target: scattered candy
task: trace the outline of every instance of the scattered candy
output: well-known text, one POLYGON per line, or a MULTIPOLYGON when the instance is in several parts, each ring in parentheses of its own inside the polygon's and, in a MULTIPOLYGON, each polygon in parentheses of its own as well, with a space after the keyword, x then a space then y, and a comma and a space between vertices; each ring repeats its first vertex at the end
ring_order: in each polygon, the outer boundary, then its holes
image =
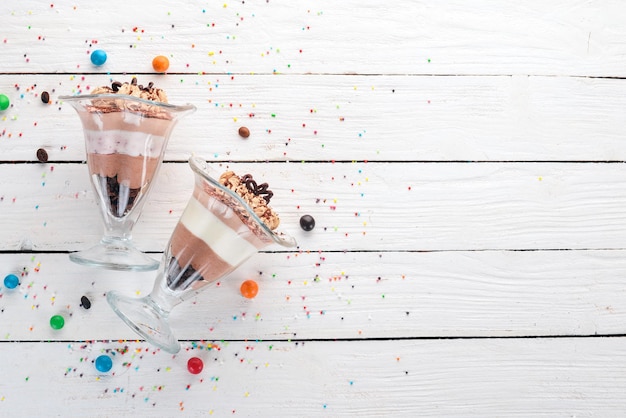
POLYGON ((64 320, 63 316, 59 315, 55 315, 50 318, 50 327, 56 330, 58 330, 63 329, 65 320, 64 320))
POLYGON ((301 228, 305 231, 310 231, 314 229, 315 225, 315 219, 310 215, 303 215, 300 219, 300 224, 301 228))
POLYGON ((241 294, 246 298, 251 299, 255 297, 257 295, 258 291, 258 284, 253 280, 246 280, 241 284, 240 289, 241 294))
POLYGON ((93 51, 90 57, 91 61, 94 65, 99 66, 103 65, 106 61, 107 59, 107 55, 105 51, 103 50, 97 50, 93 51))
POLYGON ((167 57, 160 55, 161 56, 156 56, 152 61, 152 65, 154 70, 158 72, 166 72, 169 67, 169 60, 167 57))
POLYGON ((4 111, 5 110, 9 107, 10 103, 9 97, 3 94, 0 94, 0 111, 4 111))
POLYGON ((41 100, 44 104, 48 104, 50 101, 50 97, 48 92, 46 91, 45 91, 41 93, 41 100))
POLYGON ((238 131, 239 135, 243 138, 248 138, 250 135, 250 130, 246 127, 240 127, 238 131))
POLYGON ((47 162, 48 160, 48 154, 46 150, 42 148, 39 148, 36 153, 37 158, 39 162, 47 162))
POLYGON ((81 298, 81 302, 80 306, 87 310, 91 308, 91 302, 87 296, 82 296, 81 298))
POLYGON ((107 355, 101 355, 96 358, 95 363, 95 368, 99 371, 105 373, 111 370, 113 363, 111 358, 107 355))
POLYGON ((13 289, 17 287, 19 284, 19 279, 16 275, 12 274, 8 274, 4 279, 4 286, 9 289, 13 289))
POLYGON ((199 374, 203 369, 203 362, 200 358, 196 357, 193 357, 188 360, 187 366, 188 370, 191 374, 199 374))

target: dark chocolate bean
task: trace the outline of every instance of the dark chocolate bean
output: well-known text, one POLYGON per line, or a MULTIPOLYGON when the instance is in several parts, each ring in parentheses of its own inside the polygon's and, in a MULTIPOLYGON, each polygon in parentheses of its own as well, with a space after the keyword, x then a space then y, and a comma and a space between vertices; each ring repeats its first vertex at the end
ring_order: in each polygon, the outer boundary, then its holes
POLYGON ((85 309, 90 309, 91 307, 91 302, 87 296, 82 296, 81 299, 81 305, 79 305, 85 309))
POLYGON ((46 150, 42 148, 39 148, 36 152, 37 159, 41 162, 47 162, 48 160, 48 154, 46 150))

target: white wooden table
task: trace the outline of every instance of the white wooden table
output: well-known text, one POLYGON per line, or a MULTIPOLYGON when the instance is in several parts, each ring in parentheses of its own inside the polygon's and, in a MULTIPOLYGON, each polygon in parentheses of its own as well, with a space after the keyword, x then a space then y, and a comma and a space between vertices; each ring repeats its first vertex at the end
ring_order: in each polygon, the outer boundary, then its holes
POLYGON ((0 114, 0 279, 11 273, 21 277, 18 289, 0 288, 0 417, 229 416, 339 417, 356 416, 623 416, 626 412, 626 150, 626 4, 619 1, 413 1, 171 1, 50 2, 24 0, 1 3, 0 92, 10 98, 11 106, 0 114), (133 235, 138 246, 158 259, 189 196, 193 178, 185 161, 192 152, 219 166, 253 173, 271 183, 283 230, 297 237, 299 249, 286 252, 274 248, 256 255, 228 278, 174 310, 170 321, 184 349, 175 356, 158 350, 138 338, 108 307, 104 294, 112 288, 138 297, 150 291, 155 274, 103 271, 70 263, 67 255, 97 242, 103 230, 88 180, 80 121, 71 107, 57 96, 82 93, 115 80, 128 81, 133 75, 166 89, 172 103, 193 102, 199 111, 180 122, 171 138, 160 175, 133 235), (240 296, 239 284, 248 278, 259 282, 259 295, 251 301, 240 296), (96 371, 93 360, 105 352, 115 360, 109 374, 96 371), (155 74, 150 61, 156 55, 170 57, 168 74, 155 74), (189 374, 185 363, 196 356, 206 363, 201 375, 189 374), (298 218, 310 213, 318 223, 312 232, 301 231, 298 218), (105 49, 109 60, 99 68, 90 63, 90 52, 105 49), (53 331, 48 321, 55 313, 66 316, 65 328, 53 331), (38 163, 36 150, 46 149, 50 161, 38 163), (241 125, 251 129, 247 141, 236 134, 241 125), (84 294, 93 302, 90 310, 79 306, 84 294), (50 105, 39 100, 44 90, 50 93, 50 105))

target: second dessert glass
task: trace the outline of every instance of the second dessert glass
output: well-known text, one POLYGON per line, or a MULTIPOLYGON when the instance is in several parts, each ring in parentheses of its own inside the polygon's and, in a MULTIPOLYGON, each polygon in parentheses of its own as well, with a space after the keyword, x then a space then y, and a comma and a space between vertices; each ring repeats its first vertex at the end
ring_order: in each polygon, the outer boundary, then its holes
POLYGON ((230 273, 259 250, 274 243, 287 247, 297 246, 295 240, 287 235, 276 233, 269 229, 242 198, 216 180, 208 164, 200 158, 192 157, 189 162, 195 178, 193 194, 174 230, 164 253, 152 292, 144 298, 130 298, 113 291, 107 293, 107 300, 117 315, 148 342, 173 354, 180 350, 180 345, 171 330, 167 321, 170 311, 181 302, 194 296, 210 284, 230 273))
POLYGON ((154 270, 159 266, 158 262, 135 248, 132 242, 132 229, 140 216, 142 207, 163 160, 164 152, 170 135, 178 120, 197 109, 190 104, 180 106, 142 99, 134 96, 118 94, 93 94, 95 95, 62 96, 58 98, 70 103, 77 112, 82 123, 86 147, 87 161, 90 177, 104 223, 105 231, 100 243, 89 249, 70 254, 70 259, 76 263, 118 270, 143 271, 154 270))

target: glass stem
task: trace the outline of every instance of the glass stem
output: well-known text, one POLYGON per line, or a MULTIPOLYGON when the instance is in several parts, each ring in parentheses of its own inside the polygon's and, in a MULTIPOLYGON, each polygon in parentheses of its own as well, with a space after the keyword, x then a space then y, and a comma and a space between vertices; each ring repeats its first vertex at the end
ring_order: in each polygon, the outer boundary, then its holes
POLYGON ((146 302, 156 309, 159 313, 165 317, 167 317, 172 309, 177 305, 183 301, 171 292, 161 286, 161 282, 164 281, 162 277, 157 277, 154 288, 150 294, 146 299, 148 299, 146 302))
POLYGON ((125 227, 125 225, 120 225, 117 227, 110 225, 106 225, 104 233, 102 239, 103 242, 108 243, 119 242, 126 243, 126 241, 129 245, 132 240, 132 235, 131 228, 125 227))

